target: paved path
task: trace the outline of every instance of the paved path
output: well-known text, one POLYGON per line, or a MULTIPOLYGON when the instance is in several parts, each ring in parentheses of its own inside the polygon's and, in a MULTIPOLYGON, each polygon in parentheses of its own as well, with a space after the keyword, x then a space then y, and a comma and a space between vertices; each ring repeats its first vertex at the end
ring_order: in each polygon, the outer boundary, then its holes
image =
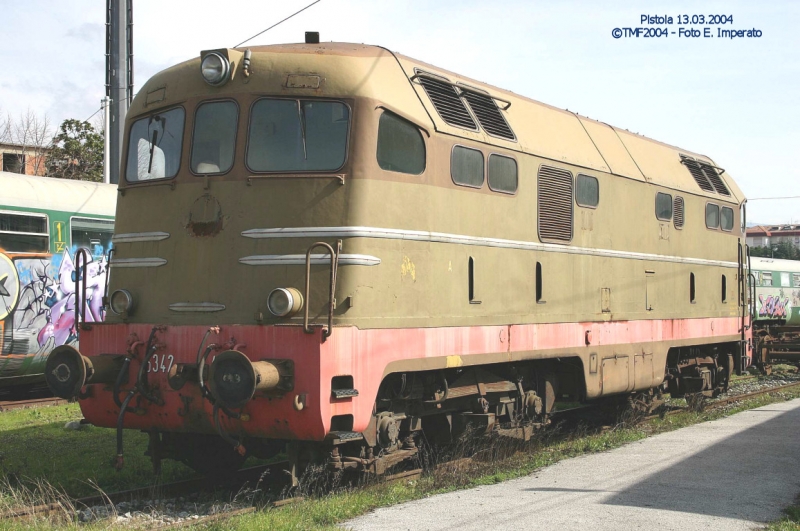
POLYGON ((778 403, 725 418, 658 435, 611 451, 565 460, 526 477, 499 484, 454 492, 378 510, 344 524, 346 528, 357 530, 452 530, 529 529, 594 531, 632 529, 665 531, 694 529, 737 530, 753 529, 781 516, 781 509, 791 503, 800 491, 800 399, 778 403))

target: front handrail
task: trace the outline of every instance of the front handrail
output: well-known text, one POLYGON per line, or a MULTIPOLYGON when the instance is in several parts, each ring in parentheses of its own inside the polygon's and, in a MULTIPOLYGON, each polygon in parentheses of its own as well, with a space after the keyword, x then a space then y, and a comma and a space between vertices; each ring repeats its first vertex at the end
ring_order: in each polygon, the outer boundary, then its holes
POLYGON ((104 315, 107 315, 107 312, 110 307, 109 294, 108 292, 109 288, 111 261, 115 252, 115 248, 111 247, 108 251, 106 255, 106 273, 104 285, 104 290, 102 299, 102 303, 104 311, 104 315))
POLYGON ((335 306, 335 292, 339 255, 341 251, 342 241, 337 239, 337 246, 336 250, 329 244, 325 242, 317 242, 313 244, 307 249, 306 256, 306 262, 304 300, 304 312, 303 331, 307 334, 313 334, 314 330, 309 325, 310 289, 311 252, 317 247, 325 247, 328 251, 331 258, 328 310, 328 325, 327 330, 323 330, 322 337, 323 342, 332 334, 333 322, 333 313, 335 306))
POLYGON ((76 333, 79 333, 81 326, 85 324, 86 294, 87 285, 86 284, 87 266, 89 262, 89 258, 88 251, 83 248, 79 248, 75 254, 75 325, 76 333))

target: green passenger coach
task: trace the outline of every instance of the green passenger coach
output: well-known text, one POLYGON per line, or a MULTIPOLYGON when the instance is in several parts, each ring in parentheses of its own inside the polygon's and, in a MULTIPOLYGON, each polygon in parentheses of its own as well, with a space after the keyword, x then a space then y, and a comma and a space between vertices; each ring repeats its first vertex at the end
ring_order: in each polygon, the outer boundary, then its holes
POLYGON ((86 321, 103 320, 102 297, 106 282, 106 258, 114 228, 114 213, 116 201, 116 186, 103 184, 0 172, 0 184, 4 193, 0 197, 0 331, 0 391, 15 390, 43 383, 44 360, 55 346, 78 343, 75 322, 75 256, 78 249, 87 249, 86 286, 86 321))

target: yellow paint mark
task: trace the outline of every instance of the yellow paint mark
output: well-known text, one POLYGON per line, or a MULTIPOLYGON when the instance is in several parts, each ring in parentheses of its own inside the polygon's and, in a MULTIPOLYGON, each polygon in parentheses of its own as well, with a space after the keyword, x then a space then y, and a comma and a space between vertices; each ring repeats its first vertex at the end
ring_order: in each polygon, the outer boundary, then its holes
POLYGON ((446 356, 446 368, 452 368, 459 367, 463 366, 463 361, 461 357, 462 356, 455 355, 451 356, 446 356))
POLYGON ((416 272, 414 263, 410 260, 408 256, 404 256, 403 261, 401 265, 401 279, 405 279, 406 276, 411 276, 412 281, 416 281, 416 272))
POLYGON ((448 264, 448 272, 452 272, 452 261, 449 261, 448 264))

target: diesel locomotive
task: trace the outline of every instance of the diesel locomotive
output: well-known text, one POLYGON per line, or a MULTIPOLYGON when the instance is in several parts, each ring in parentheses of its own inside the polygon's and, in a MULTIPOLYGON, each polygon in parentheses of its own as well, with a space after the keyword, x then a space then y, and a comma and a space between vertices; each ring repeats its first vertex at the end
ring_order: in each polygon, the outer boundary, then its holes
POLYGON ((78 399, 87 421, 119 430, 117 466, 122 466, 122 429, 147 430, 154 463, 176 457, 201 471, 237 468, 248 455, 264 457, 287 450, 297 475, 310 461, 377 474, 417 454, 419 439, 448 442, 469 428, 524 438, 548 420, 556 402, 633 398, 649 404, 663 392, 717 394, 750 359, 742 226, 745 198, 729 174, 708 156, 655 141, 432 66, 374 45, 310 42, 209 51, 153 76, 141 89, 129 109, 108 294, 109 317, 104 323, 82 322, 79 347, 61 346, 48 360, 47 379, 56 395, 78 399))

